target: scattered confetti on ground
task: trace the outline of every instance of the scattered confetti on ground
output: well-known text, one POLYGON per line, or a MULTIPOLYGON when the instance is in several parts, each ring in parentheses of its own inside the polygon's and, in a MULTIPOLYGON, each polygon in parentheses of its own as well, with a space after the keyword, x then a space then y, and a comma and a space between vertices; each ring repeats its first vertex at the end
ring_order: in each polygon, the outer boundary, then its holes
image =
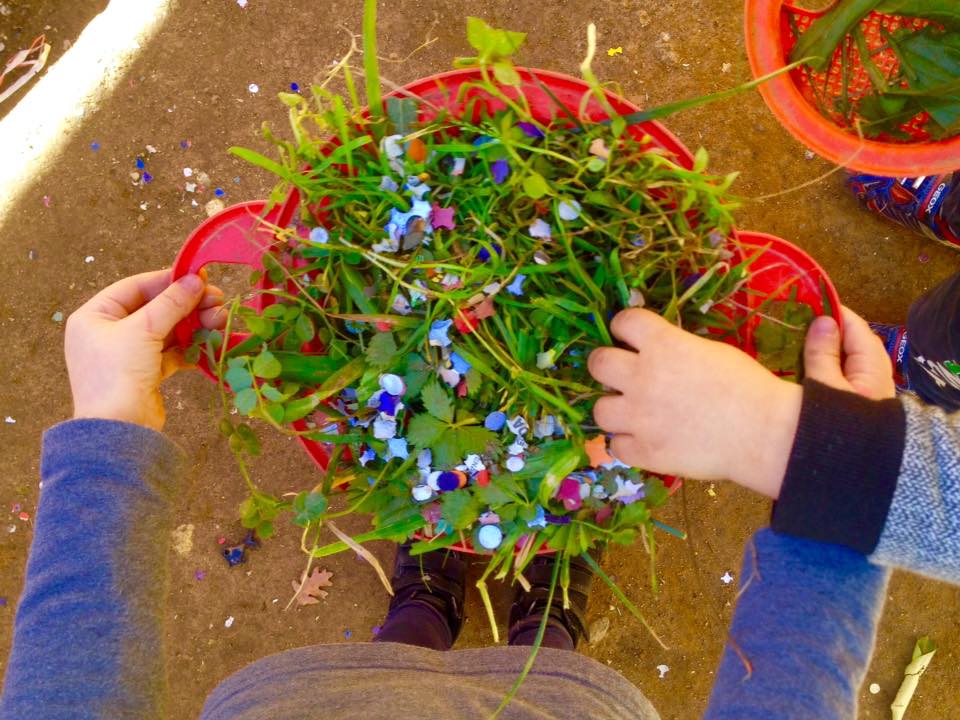
POLYGON ((661 664, 655 667, 659 673, 659 679, 663 679, 668 671, 671 669, 666 664, 661 664))
POLYGON ((206 203, 204 207, 207 216, 210 217, 224 210, 225 206, 222 200, 214 199, 206 203))
POLYGON ((225 621, 224 623, 224 627, 229 628, 234 624, 235 619, 233 616, 229 616, 225 621))
POLYGON ((729 584, 735 579, 728 570, 720 579, 725 584, 729 584))

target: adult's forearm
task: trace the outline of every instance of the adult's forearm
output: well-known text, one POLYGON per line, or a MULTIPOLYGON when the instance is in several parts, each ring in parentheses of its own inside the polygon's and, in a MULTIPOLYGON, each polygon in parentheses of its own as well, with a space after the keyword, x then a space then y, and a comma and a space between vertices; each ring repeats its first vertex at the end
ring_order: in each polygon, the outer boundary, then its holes
POLYGON ((45 434, 41 473, 43 481, 23 593, 17 610, 13 644, 0 701, 0 718, 64 719, 93 718, 161 718, 165 682, 161 629, 162 609, 167 584, 166 551, 173 521, 172 504, 179 482, 179 452, 160 434, 136 425, 100 420, 74 420, 54 427, 45 434))
POLYGON ((863 556, 847 548, 778 535, 768 529, 758 532, 745 549, 740 595, 705 720, 807 720, 848 720, 855 717, 858 693, 872 653, 875 631, 883 604, 889 571, 868 562, 863 556))

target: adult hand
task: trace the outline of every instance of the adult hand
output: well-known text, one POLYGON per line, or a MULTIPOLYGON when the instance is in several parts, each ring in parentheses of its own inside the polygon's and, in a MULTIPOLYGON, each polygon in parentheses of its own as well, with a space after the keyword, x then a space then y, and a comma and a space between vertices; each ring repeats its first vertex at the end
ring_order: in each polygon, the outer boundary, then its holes
POLYGON ((895 386, 892 374, 891 360, 880 339, 869 327, 865 320, 845 306, 842 315, 844 325, 843 348, 845 359, 841 360, 841 346, 837 323, 833 318, 826 316, 818 317, 811 326, 806 339, 804 354, 804 360, 806 376, 834 388, 856 393, 875 400, 895 397, 895 386))
POLYGON ((657 472, 709 480, 728 479, 774 498, 779 494, 798 422, 802 396, 801 386, 781 380, 737 348, 683 331, 650 311, 633 309, 620 312, 612 321, 611 332, 632 349, 598 348, 589 357, 589 371, 600 382, 619 393, 598 399, 593 415, 600 428, 615 434, 610 450, 623 462, 657 472))
POLYGON ((225 318, 222 312, 223 293, 218 288, 206 285, 205 279, 195 275, 188 275, 171 284, 169 271, 157 271, 125 278, 103 290, 72 314, 66 323, 65 354, 73 397, 75 418, 103 418, 139 424, 157 430, 163 429, 165 413, 159 387, 162 380, 185 366, 182 351, 175 346, 171 334, 176 324, 199 306, 201 323, 210 330, 222 326, 225 318))

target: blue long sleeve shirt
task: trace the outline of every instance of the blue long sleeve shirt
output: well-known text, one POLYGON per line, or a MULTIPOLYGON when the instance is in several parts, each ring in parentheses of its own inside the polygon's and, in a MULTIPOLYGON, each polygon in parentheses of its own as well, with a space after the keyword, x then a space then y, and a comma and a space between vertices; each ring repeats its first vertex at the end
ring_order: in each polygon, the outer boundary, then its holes
MULTIPOLYGON (((161 626, 167 568, 147 558, 161 556, 173 525, 173 499, 180 488, 179 451, 161 435, 138 426, 99 420, 74 420, 54 427, 45 434, 41 471, 43 483, 24 590, 18 607, 13 644, 0 701, 0 719, 11 719, 164 718, 166 692, 161 626)), ((849 548, 780 536, 765 530, 755 534, 745 553, 742 590, 730 634, 741 652, 725 651, 707 714, 712 719, 855 718, 857 693, 869 660, 888 573, 849 548)), ((312 718, 321 706, 325 718, 382 717, 382 700, 390 695, 390 716, 487 717, 524 664, 528 649, 502 647, 444 653, 386 643, 308 647, 256 661, 223 682, 207 699, 204 720, 252 720, 256 718, 312 718), (437 683, 409 683, 410 674, 437 676, 437 683), (444 688, 432 696, 423 689, 444 688)), ((544 649, 521 692, 503 718, 587 717, 657 718, 641 692, 612 670, 578 654, 544 649)))

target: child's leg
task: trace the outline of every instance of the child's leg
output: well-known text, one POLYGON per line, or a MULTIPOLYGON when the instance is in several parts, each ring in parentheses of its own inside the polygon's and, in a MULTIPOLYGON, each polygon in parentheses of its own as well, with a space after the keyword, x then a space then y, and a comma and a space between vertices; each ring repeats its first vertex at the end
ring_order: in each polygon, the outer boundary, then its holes
POLYGON ((444 550, 427 553, 414 557, 409 554, 409 545, 398 546, 393 576, 391 584, 394 592, 387 617, 374 641, 410 644, 437 650, 450 650, 463 623, 463 607, 465 592, 466 563, 458 553, 444 550))
POLYGON ((960 409, 960 273, 949 278, 914 302, 909 311, 906 329, 907 340, 909 345, 907 372, 911 389, 927 403, 941 407, 949 411, 960 409))
POLYGON ((542 643, 544 647, 569 650, 574 650, 580 637, 586 634, 586 606, 593 575, 587 564, 578 558, 571 559, 569 597, 571 608, 564 609, 561 590, 556 588, 552 604, 547 606, 554 559, 553 555, 536 557, 530 564, 524 573, 531 586, 531 591, 520 591, 511 609, 508 641, 510 645, 533 645, 544 613, 548 614, 547 625, 542 643))

